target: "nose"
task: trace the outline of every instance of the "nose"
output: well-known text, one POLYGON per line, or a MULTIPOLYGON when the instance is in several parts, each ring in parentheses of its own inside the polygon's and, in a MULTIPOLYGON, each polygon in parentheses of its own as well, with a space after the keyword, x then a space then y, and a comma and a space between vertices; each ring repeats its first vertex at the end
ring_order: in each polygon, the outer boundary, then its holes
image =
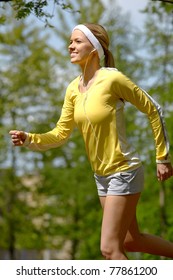
POLYGON ((74 42, 70 43, 69 48, 68 46, 69 51, 74 50, 74 48, 75 48, 73 43, 74 42))

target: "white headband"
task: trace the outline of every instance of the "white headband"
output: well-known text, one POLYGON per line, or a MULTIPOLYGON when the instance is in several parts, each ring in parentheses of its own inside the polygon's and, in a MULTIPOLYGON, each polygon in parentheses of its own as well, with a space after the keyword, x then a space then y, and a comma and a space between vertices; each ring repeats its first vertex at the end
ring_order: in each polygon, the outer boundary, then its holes
POLYGON ((80 24, 76 26, 75 26, 72 32, 77 29, 78 29, 84 33, 85 35, 95 48, 97 50, 98 54, 100 60, 103 59, 104 55, 104 52, 102 47, 99 41, 98 40, 90 30, 90 29, 85 26, 86 25, 80 24))

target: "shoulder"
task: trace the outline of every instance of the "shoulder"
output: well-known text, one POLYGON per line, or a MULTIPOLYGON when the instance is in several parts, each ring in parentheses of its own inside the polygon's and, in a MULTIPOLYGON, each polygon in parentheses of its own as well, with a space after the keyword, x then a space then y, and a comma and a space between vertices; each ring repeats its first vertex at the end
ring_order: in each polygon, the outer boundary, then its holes
POLYGON ((114 79, 119 80, 120 78, 120 80, 125 78, 126 76, 120 71, 116 68, 104 67, 102 67, 101 70, 102 75, 106 76, 105 75, 109 78, 109 77, 114 79))
POLYGON ((131 80, 128 77, 116 68, 102 67, 101 70, 101 74, 105 79, 106 77, 106 80, 114 84, 115 85, 119 85, 117 84, 121 85, 121 84, 123 85, 129 82, 131 80))
POLYGON ((77 76, 76 78, 71 81, 67 87, 67 90, 71 90, 73 88, 77 87, 78 85, 79 80, 80 76, 77 76))

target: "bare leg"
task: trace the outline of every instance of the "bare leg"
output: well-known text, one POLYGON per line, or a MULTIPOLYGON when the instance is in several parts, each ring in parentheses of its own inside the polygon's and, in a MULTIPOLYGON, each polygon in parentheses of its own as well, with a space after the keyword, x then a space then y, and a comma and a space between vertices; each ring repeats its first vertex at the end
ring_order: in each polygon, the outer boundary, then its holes
POLYGON ((130 226, 125 239, 124 246, 127 251, 136 252, 142 252, 150 254, 164 256, 169 258, 173 258, 173 243, 165 240, 157 236, 143 233, 140 233, 138 226, 137 221, 135 216, 130 226))
POLYGON ((103 208, 103 216, 101 238, 101 250, 106 259, 127 259, 125 254, 125 250, 131 252, 142 252, 150 254, 164 256, 169 258, 173 258, 173 243, 165 240, 163 238, 150 234, 140 233, 137 222, 136 217, 136 207, 140 194, 135 195, 121 196, 114 196, 100 197, 100 201, 103 208))
POLYGON ((124 251, 124 241, 128 230, 134 218, 136 211, 136 207, 138 200, 140 196, 140 193, 136 194, 130 195, 109 196, 105 197, 100 197, 100 201, 103 208, 103 215, 101 235, 101 250, 103 255, 106 259, 115 260, 119 260, 123 259, 126 260, 127 258, 124 251))

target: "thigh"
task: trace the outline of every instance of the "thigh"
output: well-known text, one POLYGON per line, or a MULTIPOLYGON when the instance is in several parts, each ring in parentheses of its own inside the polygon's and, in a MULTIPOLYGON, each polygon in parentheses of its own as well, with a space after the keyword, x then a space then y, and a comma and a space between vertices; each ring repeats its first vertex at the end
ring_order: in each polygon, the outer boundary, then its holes
POLYGON ((140 192, 136 194, 126 195, 118 195, 114 196, 100 197, 100 201, 103 208, 103 218, 102 223, 101 238, 101 242, 102 244, 106 244, 110 242, 114 242, 118 246, 122 246, 128 230, 135 216, 136 212, 136 206, 140 196, 140 192))

